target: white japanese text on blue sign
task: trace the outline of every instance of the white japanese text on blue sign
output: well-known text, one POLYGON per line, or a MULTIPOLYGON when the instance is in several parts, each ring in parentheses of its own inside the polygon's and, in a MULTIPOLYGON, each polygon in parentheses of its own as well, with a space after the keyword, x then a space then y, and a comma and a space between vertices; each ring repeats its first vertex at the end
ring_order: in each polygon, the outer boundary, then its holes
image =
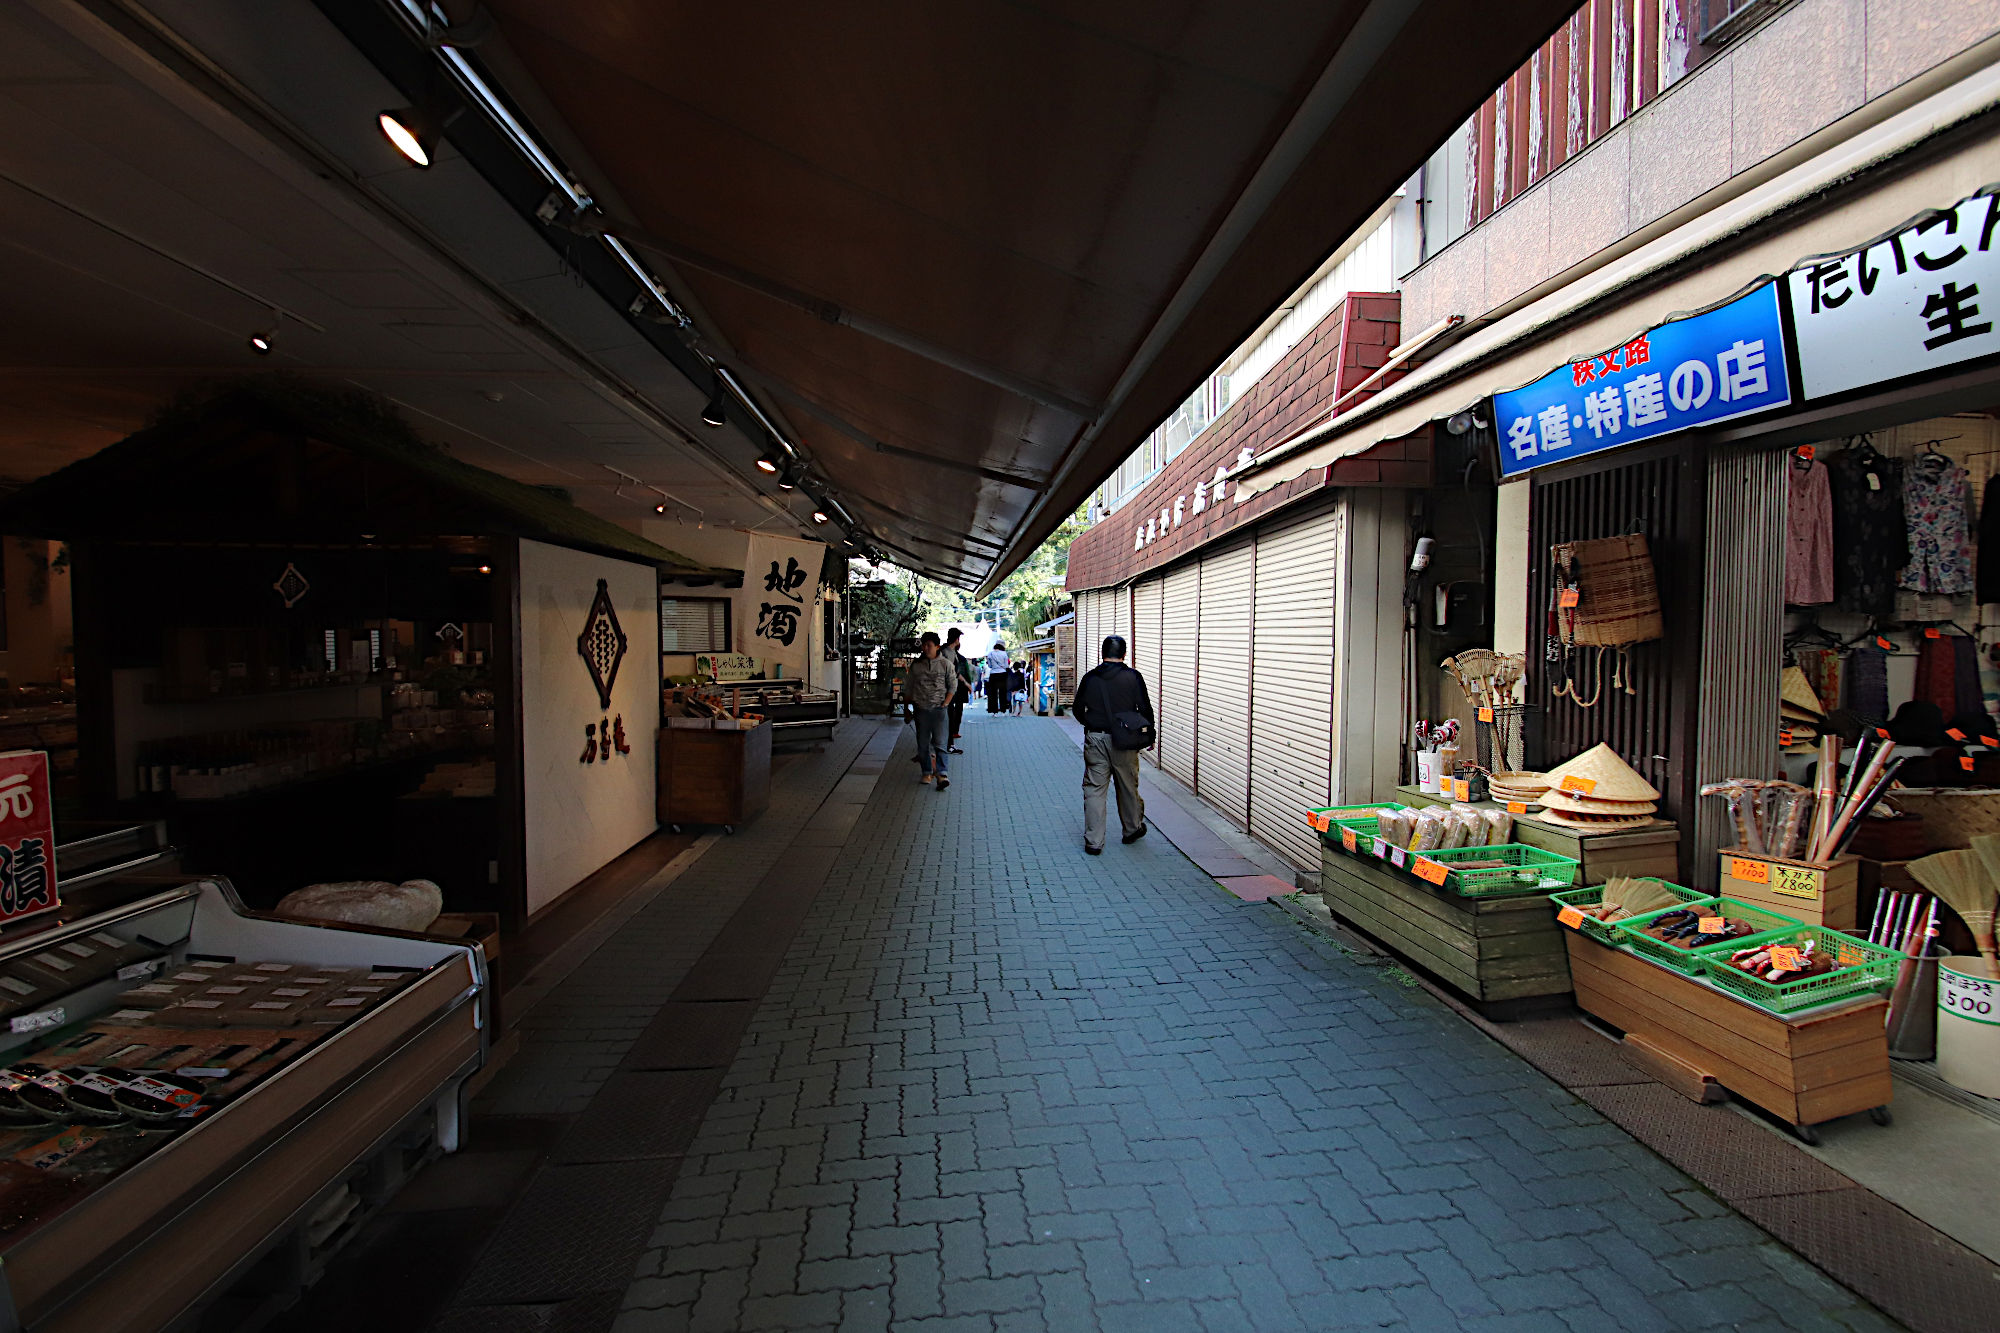
POLYGON ((1566 365, 1522 389, 1494 395, 1503 474, 1508 475, 1789 404, 1791 397, 1775 284, 1768 284, 1724 307, 1658 327, 1608 352, 1566 365))

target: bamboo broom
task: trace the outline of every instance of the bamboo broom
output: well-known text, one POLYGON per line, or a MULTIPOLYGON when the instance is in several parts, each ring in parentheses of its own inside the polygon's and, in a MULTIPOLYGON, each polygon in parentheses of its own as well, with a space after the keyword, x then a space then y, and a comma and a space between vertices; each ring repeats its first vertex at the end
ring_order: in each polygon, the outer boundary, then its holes
POLYGON ((1984 872, 1976 894, 1968 894, 1963 901, 1948 897, 1944 900, 1964 921, 1973 934, 1978 948, 1995 972, 2000 977, 2000 957, 1996 957, 1995 924, 1996 902, 2000 902, 2000 834, 1981 834, 1970 839, 1971 845, 1978 856, 1984 872))

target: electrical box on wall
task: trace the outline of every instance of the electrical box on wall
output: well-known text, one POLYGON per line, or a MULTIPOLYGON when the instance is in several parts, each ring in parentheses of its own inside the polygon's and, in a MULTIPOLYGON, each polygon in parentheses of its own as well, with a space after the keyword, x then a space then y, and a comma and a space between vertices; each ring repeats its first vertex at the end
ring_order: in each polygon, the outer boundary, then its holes
POLYGON ((1470 633, 1484 626, 1485 586, 1478 580, 1459 580, 1439 584, 1433 591, 1433 629, 1447 633, 1470 633))

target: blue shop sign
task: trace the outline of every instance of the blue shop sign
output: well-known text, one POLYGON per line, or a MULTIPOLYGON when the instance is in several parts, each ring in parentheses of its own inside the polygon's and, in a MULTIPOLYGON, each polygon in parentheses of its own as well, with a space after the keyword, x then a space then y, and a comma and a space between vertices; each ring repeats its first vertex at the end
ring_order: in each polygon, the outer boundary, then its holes
POLYGON ((1767 284, 1726 306, 1658 327, 1611 351, 1563 367, 1521 389, 1493 395, 1503 475, 1518 475, 1529 470, 1790 404, 1790 378, 1775 284, 1767 284))

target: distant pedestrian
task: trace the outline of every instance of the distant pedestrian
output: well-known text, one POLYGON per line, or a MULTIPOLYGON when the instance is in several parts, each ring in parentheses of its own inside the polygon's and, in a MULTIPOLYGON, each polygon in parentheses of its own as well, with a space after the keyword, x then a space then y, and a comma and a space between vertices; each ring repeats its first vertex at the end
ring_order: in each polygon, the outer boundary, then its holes
POLYGON ((1092 855, 1101 854, 1105 839, 1107 787, 1115 783, 1123 844, 1133 843, 1148 832, 1139 784, 1139 751, 1152 744, 1156 722, 1142 673, 1126 665, 1127 642, 1122 636, 1111 635, 1101 643, 1102 663, 1078 682, 1073 711, 1084 729, 1084 776, 1085 850, 1092 855))
POLYGON ((949 737, 949 753, 964 753, 957 744, 961 737, 964 706, 969 700, 975 675, 972 664, 963 656, 960 648, 962 629, 953 626, 947 633, 941 654, 948 660, 959 683, 948 707, 949 737))
POLYGON ((1027 695, 1027 671, 1025 662, 1016 662, 1011 672, 1010 686, 1012 691, 1011 710, 1014 716, 1023 716, 1027 695))
POLYGON ((926 632, 921 639, 921 654, 911 661, 905 677, 905 694, 914 709, 918 756, 922 769, 921 782, 934 782, 940 791, 949 786, 948 772, 947 707, 959 683, 956 672, 942 654, 939 640, 935 632, 926 632))
POLYGON ((1004 644, 996 640, 986 656, 987 678, 987 713, 996 715, 1006 711, 1008 697, 1011 691, 1011 661, 1004 644))

